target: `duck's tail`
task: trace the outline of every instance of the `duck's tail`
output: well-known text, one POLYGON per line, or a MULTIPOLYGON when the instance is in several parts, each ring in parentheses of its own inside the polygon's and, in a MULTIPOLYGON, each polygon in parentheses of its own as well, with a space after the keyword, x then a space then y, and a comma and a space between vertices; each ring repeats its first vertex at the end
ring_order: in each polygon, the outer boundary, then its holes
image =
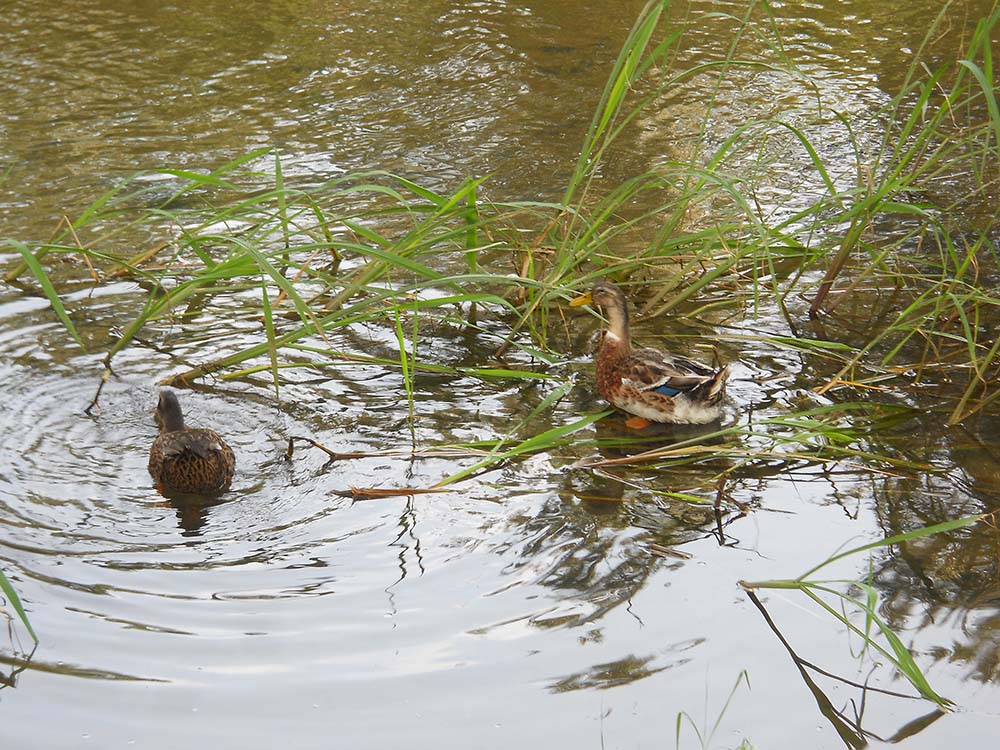
POLYGON ((725 386, 729 376, 729 366, 724 364, 721 368, 714 372, 711 378, 698 385, 698 386, 690 392, 693 397, 702 399, 706 404, 715 404, 722 400, 725 394, 725 386))

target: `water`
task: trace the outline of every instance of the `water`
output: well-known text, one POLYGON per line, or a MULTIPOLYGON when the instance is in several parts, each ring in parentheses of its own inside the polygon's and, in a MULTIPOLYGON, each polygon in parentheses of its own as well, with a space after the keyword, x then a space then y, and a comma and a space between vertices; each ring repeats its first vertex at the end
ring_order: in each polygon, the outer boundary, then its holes
MULTIPOLYGON (((418 374, 412 436, 399 371, 359 363, 288 372, 279 404, 263 381, 207 382, 180 394, 191 423, 221 430, 238 454, 233 490, 212 504, 174 503, 156 494, 145 470, 158 379, 196 360, 206 344, 256 343, 259 325, 237 296, 231 303, 232 323, 203 318, 204 342, 158 351, 133 346, 120 354, 96 415, 84 414, 101 376, 100 355, 81 353, 39 297, 0 287, 0 564, 21 593, 42 643, 25 670, 17 641, 3 642, 0 737, 17 748, 208 745, 227 747, 429 746, 670 747, 678 713, 712 725, 744 669, 752 687, 737 687, 713 746, 841 748, 831 707, 852 718, 862 690, 811 671, 817 694, 736 582, 798 575, 840 548, 997 506, 1000 459, 995 415, 949 429, 939 414, 913 415, 885 437, 911 458, 949 467, 947 476, 877 474, 850 464, 819 467, 777 462, 771 470, 734 472, 721 510, 670 500, 663 491, 714 497, 709 470, 575 469, 590 450, 572 446, 497 467, 444 493, 355 500, 341 494, 352 487, 429 487, 472 459, 383 455, 335 462, 303 446, 285 460, 287 436, 309 436, 338 451, 376 453, 502 436, 544 397, 547 386, 418 374)), ((612 60, 640 4, 515 3, 160 5, 77 2, 4 7, 0 38, 0 145, 2 236, 39 241, 125 175, 156 168, 214 166, 262 145, 275 147, 290 179, 324 179, 359 168, 388 168, 445 190, 467 176, 496 172, 487 189, 497 197, 553 199, 561 193, 612 60)), ((938 691, 957 702, 959 711, 939 717, 927 702, 868 692, 863 726, 884 740, 908 732, 907 748, 986 747, 1000 728, 998 714, 996 537, 979 528, 879 552, 873 563, 884 611, 938 691)), ((869 19, 867 6, 848 2, 827 9, 774 6, 792 51, 835 101, 856 112, 874 107, 892 93, 926 26, 927 8, 897 2, 869 19)), ((607 178, 612 180, 724 135, 745 118, 780 112, 822 132, 803 86, 763 73, 738 82, 706 126, 697 81, 651 112, 607 178)), ((808 390, 830 374, 821 361, 755 342, 727 343, 723 354, 736 361, 727 421, 751 421, 830 401, 808 390)), ((851 682, 912 694, 906 682, 854 655, 858 646, 833 621, 791 593, 763 596, 782 634, 799 656, 851 682)), ((65 296, 89 349, 100 353, 145 294, 129 281, 65 296)), ((579 317, 564 344, 581 385, 549 417, 556 425, 601 406, 588 388, 590 318, 579 317)), ((487 362, 493 343, 442 330, 423 333, 424 359, 454 365, 487 362)), ((694 2, 672 12, 701 22, 682 53, 696 59, 732 30, 708 11, 743 12, 740 4, 694 2)), ((394 357, 395 334, 374 324, 336 333, 333 348, 394 357)), ((765 211, 780 217, 804 164, 776 165, 765 211)), ((711 323, 786 333, 778 315, 744 320, 727 311, 711 323)), ((969 22, 963 11, 931 51, 957 44, 969 22)), ((867 563, 863 556, 839 563, 830 576, 863 576, 867 563)), ((653 320, 637 331, 644 344, 666 343, 653 320)), ((622 431, 615 416, 592 428, 602 438, 622 431)), ((832 131, 826 158, 847 147, 832 131)), ((79 269, 55 265, 53 276, 79 277, 79 269)), ((701 747, 687 728, 680 747, 701 747)))

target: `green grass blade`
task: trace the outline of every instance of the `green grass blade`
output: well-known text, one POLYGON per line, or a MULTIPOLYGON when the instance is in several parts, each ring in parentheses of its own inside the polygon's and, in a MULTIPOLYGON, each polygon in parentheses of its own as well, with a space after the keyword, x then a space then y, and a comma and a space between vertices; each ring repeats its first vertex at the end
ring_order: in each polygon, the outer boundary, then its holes
POLYGON ((1000 109, 997 102, 996 93, 996 88, 988 79, 986 74, 980 67, 970 60, 962 60, 958 62, 970 71, 980 86, 986 103, 990 120, 994 135, 994 141, 996 152, 995 156, 1000 159, 1000 109))
POLYGON ((890 546, 904 542, 968 527, 984 519, 986 515, 977 515, 952 520, 892 536, 856 547, 832 556, 823 562, 807 571, 796 579, 798 582, 804 581, 816 572, 837 561, 856 554, 878 548, 890 546))
POLYGON ((437 483, 434 487, 442 487, 452 484, 485 468, 512 457, 549 448, 561 438, 580 430, 612 413, 609 411, 588 415, 571 423, 553 428, 526 440, 506 451, 490 457, 451 475, 437 483))
POLYGON ((0 569, 0 589, 9 602, 28 631, 36 645, 40 640, 31 625, 19 596, 4 574, 0 569))
POLYGON ((77 344, 86 352, 86 347, 69 317, 55 288, 38 259, 25 244, 15 240, 8 240, 7 244, 13 246, 21 255, 25 263, 37 280, 58 318, 77 344))

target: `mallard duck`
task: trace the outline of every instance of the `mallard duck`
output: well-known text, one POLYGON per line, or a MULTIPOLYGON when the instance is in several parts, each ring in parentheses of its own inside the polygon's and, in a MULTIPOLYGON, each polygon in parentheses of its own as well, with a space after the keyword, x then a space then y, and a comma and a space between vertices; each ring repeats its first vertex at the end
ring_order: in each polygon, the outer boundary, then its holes
POLYGON ((687 423, 701 424, 711 422, 720 416, 728 370, 726 366, 716 370, 690 359, 649 349, 634 350, 631 345, 627 301, 622 291, 614 284, 602 281, 595 284, 591 291, 569 302, 572 307, 591 304, 599 308, 608 321, 596 358, 597 388, 602 397, 616 407, 635 416, 625 421, 629 427, 640 429, 652 422, 687 423))
POLYGON ((150 448, 148 468, 161 495, 166 491, 196 494, 211 494, 225 491, 229 488, 234 474, 235 460, 233 451, 219 434, 212 430, 185 427, 182 411, 176 394, 167 388, 160 392, 159 401, 154 413, 154 418, 161 432, 150 448))

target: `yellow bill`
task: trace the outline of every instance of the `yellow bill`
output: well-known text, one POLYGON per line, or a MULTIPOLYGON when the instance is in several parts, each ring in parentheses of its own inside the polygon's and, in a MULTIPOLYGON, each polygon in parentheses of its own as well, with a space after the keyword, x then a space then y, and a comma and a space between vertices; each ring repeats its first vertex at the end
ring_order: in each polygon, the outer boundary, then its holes
POLYGON ((570 307, 578 307, 592 303, 592 295, 590 291, 570 301, 569 304, 570 307))

